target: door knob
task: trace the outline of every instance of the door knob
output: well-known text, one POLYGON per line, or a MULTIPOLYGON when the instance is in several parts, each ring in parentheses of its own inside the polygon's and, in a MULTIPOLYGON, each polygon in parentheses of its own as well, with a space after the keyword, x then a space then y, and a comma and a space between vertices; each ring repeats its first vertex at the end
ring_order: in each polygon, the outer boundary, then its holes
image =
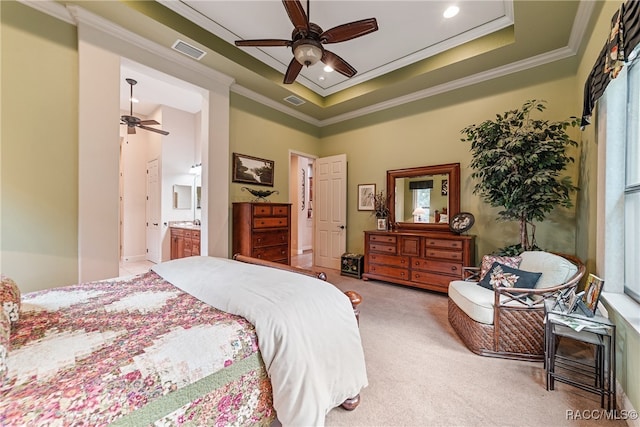
POLYGON ((345 229, 345 226, 344 225, 340 225, 339 227, 338 225, 338 228, 343 229, 345 229))

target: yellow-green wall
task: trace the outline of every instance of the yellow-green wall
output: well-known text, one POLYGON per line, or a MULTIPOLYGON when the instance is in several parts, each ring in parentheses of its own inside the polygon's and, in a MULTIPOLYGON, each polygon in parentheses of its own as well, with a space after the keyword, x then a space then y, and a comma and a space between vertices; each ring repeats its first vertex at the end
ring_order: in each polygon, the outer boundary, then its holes
POLYGON ((19 3, 1 1, 1 73, 2 85, 1 170, 0 185, 2 201, 1 222, 1 270, 3 274, 16 277, 25 290, 63 283, 76 283, 78 275, 78 61, 76 28, 19 3))
MULTIPOLYGON (((368 213, 356 210, 357 184, 375 183, 378 189, 386 189, 386 170, 449 163, 461 163, 461 210, 473 213, 477 220, 469 233, 477 235, 477 254, 484 254, 509 244, 518 243, 518 223, 495 222, 497 210, 487 205, 472 193, 474 183, 470 178, 470 144, 461 142, 461 130, 467 125, 494 118, 496 113, 519 107, 528 99, 543 99, 548 101, 548 109, 545 116, 555 121, 580 114, 582 99, 576 96, 572 60, 566 60, 437 96, 326 129, 321 144, 321 156, 346 153, 348 160, 348 251, 363 253, 363 231, 374 228, 374 220, 368 213)), ((575 214, 573 209, 556 209, 545 222, 537 226, 536 239, 541 248, 570 253, 575 252, 575 214)), ((577 158, 568 173, 576 182, 580 163, 577 149, 570 153, 577 158)), ((573 128, 572 136, 577 139, 579 131, 573 128)))

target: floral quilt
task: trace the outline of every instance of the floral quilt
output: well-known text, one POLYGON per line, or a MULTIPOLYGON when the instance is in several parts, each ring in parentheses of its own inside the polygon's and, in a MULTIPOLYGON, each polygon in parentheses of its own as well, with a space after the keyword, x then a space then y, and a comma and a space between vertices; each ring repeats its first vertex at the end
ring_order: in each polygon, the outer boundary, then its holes
POLYGON ((152 271, 130 278, 99 281, 31 293, 23 295, 19 321, 11 334, 7 363, 7 375, 0 388, 0 425, 40 426, 45 425, 101 426, 106 425, 164 426, 183 425, 268 425, 275 419, 270 382, 259 351, 254 327, 246 319, 213 308, 177 288, 152 271))

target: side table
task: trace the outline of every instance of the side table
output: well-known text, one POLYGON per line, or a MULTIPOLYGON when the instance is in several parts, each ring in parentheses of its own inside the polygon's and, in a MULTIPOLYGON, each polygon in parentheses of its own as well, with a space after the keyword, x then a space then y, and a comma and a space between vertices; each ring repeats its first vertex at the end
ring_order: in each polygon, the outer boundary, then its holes
POLYGON ((585 391, 600 395, 602 409, 606 398, 607 404, 607 410, 616 410, 615 371, 615 325, 608 319, 602 316, 599 312, 591 318, 575 313, 568 314, 554 308, 555 301, 545 301, 545 361, 547 390, 553 390, 555 381, 562 382, 579 388, 585 391), (558 338, 563 337, 593 345, 595 350, 593 361, 580 360, 566 356, 557 354, 558 338))

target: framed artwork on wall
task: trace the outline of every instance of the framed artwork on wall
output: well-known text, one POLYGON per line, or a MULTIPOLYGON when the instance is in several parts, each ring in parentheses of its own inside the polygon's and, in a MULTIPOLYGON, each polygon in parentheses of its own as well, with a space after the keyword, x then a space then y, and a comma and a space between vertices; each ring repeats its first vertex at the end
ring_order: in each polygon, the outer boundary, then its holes
POLYGON ((358 211, 374 211, 374 197, 376 190, 376 184, 358 184, 358 211))
POLYGON ((248 183, 251 184, 269 186, 273 187, 274 183, 274 161, 259 158, 237 153, 233 153, 232 182, 248 183))

